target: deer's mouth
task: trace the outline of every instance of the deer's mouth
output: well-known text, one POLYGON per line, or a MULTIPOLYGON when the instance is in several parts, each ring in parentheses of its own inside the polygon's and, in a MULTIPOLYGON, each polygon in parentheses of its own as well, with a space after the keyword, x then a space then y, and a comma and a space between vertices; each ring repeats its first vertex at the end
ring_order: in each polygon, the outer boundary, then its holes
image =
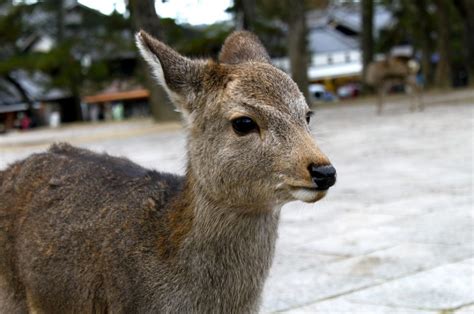
POLYGON ((299 200, 305 202, 315 202, 323 198, 326 194, 327 190, 321 190, 315 187, 305 187, 291 186, 290 188, 290 192, 291 196, 297 200, 299 200))

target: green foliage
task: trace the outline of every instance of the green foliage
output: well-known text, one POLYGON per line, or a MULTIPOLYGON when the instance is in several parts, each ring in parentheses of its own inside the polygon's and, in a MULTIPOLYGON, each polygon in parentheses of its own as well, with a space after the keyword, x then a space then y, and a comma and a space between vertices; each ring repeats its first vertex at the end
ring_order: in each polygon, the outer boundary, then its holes
MULTIPOLYGON (((75 95, 82 91, 89 93, 99 90, 111 81, 124 76, 121 60, 131 60, 132 65, 137 55, 130 18, 115 12, 108 16, 86 7, 80 5, 63 13, 65 17, 63 38, 57 38, 59 23, 58 1, 39 1, 33 4, 23 3, 13 5, 7 0, 0 0, 0 7, 6 13, 0 16, 0 41, 2 45, 0 52, 0 77, 21 69, 32 73, 38 71, 48 74, 51 78, 48 88, 56 87, 66 90, 75 95), (43 37, 51 38, 54 42, 52 49, 44 52, 32 51, 29 44, 43 37), (69 19, 70 14, 73 18, 69 19)), ((176 24, 173 19, 163 18, 160 22, 165 41, 184 54, 205 57, 215 57, 224 39, 232 30, 231 24, 225 23, 217 23, 212 25, 196 27, 176 24)))
POLYGON ((192 56, 209 57, 216 57, 222 43, 226 37, 232 30, 232 26, 228 23, 223 22, 209 25, 205 25, 196 27, 184 24, 184 25, 177 24, 174 19, 166 18, 161 18, 160 23, 164 36, 163 40, 183 54, 192 56))
POLYGON ((192 56, 211 57, 215 58, 218 54, 221 46, 226 37, 229 35, 232 30, 232 28, 229 24, 225 23, 215 23, 217 24, 208 25, 202 28, 197 31, 194 31, 195 35, 191 38, 189 40, 183 41, 177 46, 180 51, 184 54, 192 56))
POLYGON ((12 43, 18 38, 22 31, 22 26, 20 17, 22 13, 22 7, 18 6, 13 8, 8 14, 0 18, 0 41, 3 43, 12 43))
MULTIPOLYGON (((392 12, 395 23, 388 28, 381 31, 375 47, 376 52, 385 53, 389 51, 391 47, 402 44, 412 44, 416 50, 421 50, 423 41, 427 41, 431 52, 435 52, 438 38, 438 20, 436 14, 436 5, 434 0, 419 0, 415 1, 407 0, 399 0, 397 1, 385 0, 381 3, 392 12)), ((451 41, 452 61, 456 63, 462 62, 463 28, 463 21, 458 12, 454 6, 452 1, 447 1, 450 19, 451 41)))
POLYGON ((78 95, 82 86, 87 85, 93 85, 99 88, 112 79, 109 64, 106 60, 112 58, 117 58, 125 54, 134 54, 134 48, 129 20, 116 12, 109 16, 103 15, 96 11, 83 6, 77 6, 69 10, 75 10, 71 13, 72 19, 66 19, 64 26, 64 38, 57 38, 57 30, 59 26, 57 1, 42 1, 32 4, 9 5, 6 0, 1 0, 0 4, 3 8, 4 14, 0 16, 0 42, 2 42, 2 49, 0 53, 0 76, 5 76, 14 71, 19 69, 31 72, 42 72, 49 75, 51 79, 46 88, 57 87, 68 91, 73 95, 78 95), (53 39, 54 46, 46 52, 31 51, 31 44, 42 38, 53 39), (86 59, 91 60, 90 65, 86 66, 81 65, 81 60, 86 59))
MULTIPOLYGON (((287 53, 287 43, 285 39, 285 26, 288 15, 288 7, 292 3, 288 0, 278 0, 274 1, 270 0, 257 0, 253 2, 254 8, 254 15, 249 22, 250 22, 249 29, 256 34, 263 43, 271 57, 284 57, 287 53)), ((234 0, 233 4, 227 11, 235 15, 239 13, 239 11, 243 11, 244 1, 240 0, 234 0)))

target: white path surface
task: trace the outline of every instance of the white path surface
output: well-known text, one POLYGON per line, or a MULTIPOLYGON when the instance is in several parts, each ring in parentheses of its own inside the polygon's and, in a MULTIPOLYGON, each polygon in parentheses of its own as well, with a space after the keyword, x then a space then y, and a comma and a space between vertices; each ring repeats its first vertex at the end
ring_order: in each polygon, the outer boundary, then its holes
MULTIPOLYGON (((437 313, 444 311, 459 313, 474 313, 474 281, 473 138, 474 90, 427 97, 428 107, 424 113, 408 113, 408 104, 390 103, 381 117, 375 116, 373 105, 344 106, 317 110, 312 125, 317 141, 338 169, 338 181, 325 200, 313 205, 294 202, 284 207, 275 261, 265 288, 262 312, 314 313, 437 313)), ((87 125, 83 125, 24 133, 14 133, 0 137, 0 170, 8 164, 33 152, 44 150, 53 141, 66 141, 95 150, 125 156, 145 166, 166 171, 183 173, 185 135, 176 125, 158 126, 148 121, 87 125)))

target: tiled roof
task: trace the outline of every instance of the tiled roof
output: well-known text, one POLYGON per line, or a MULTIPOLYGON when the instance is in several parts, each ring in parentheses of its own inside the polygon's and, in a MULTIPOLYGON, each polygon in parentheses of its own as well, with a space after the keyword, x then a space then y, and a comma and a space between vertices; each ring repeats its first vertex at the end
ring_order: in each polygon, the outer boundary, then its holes
POLYGON ((309 48, 312 53, 323 53, 339 51, 345 51, 349 50, 358 49, 359 45, 357 39, 353 37, 347 36, 338 31, 329 25, 325 25, 311 29, 308 36, 309 48))

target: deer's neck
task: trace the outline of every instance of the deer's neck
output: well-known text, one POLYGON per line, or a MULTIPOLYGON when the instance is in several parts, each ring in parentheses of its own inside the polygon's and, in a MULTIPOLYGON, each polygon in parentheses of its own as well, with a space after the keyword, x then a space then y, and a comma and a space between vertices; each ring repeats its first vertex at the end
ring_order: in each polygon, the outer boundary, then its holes
POLYGON ((234 208, 216 203, 206 197, 204 193, 199 193, 195 184, 187 184, 184 193, 192 195, 193 225, 183 242, 181 260, 186 261, 186 267, 190 273, 191 283, 199 293, 199 298, 196 302, 202 305, 209 304, 225 312, 251 312, 255 310, 259 300, 264 281, 272 262, 279 218, 279 209, 265 208, 257 211, 244 208, 234 208))

